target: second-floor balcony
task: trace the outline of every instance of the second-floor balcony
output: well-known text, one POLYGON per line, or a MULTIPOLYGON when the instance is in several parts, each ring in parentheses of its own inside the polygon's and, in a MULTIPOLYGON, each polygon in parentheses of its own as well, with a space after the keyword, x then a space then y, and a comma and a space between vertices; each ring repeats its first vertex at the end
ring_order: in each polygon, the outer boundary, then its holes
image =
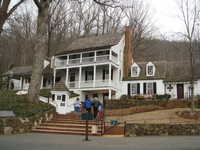
POLYGON ((83 55, 88 53, 82 53, 74 55, 70 54, 72 55, 61 56, 63 57, 57 57, 55 60, 55 67, 62 67, 73 66, 84 65, 97 63, 101 63, 112 62, 116 64, 120 63, 119 62, 117 54, 113 53, 115 52, 109 52, 109 50, 106 54, 102 55, 98 55, 98 52, 91 52, 87 54, 91 54, 89 56, 85 56, 83 55), (70 56, 74 56, 75 57, 70 57, 70 56))

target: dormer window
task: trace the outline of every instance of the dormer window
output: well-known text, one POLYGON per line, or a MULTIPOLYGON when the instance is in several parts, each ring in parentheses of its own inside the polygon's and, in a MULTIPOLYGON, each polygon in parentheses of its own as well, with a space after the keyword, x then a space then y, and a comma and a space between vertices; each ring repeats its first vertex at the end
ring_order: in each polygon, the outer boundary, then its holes
POLYGON ((146 75, 149 76, 154 76, 155 74, 155 65, 151 62, 149 62, 146 67, 146 75))
POLYGON ((131 77, 138 77, 140 73, 140 67, 135 63, 134 63, 131 68, 131 77))

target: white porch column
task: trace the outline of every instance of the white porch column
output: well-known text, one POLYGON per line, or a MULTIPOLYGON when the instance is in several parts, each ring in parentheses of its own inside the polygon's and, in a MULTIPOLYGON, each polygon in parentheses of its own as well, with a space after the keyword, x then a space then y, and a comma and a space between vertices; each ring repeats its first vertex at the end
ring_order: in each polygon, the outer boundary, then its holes
POLYGON ((117 68, 117 82, 119 83, 121 79, 120 78, 120 68, 117 68))
POLYGON ((79 88, 81 88, 81 83, 82 71, 82 67, 79 67, 79 88))
POLYGON ((44 88, 43 87, 43 83, 44 77, 42 76, 40 89, 44 88))
POLYGON ((22 91, 23 87, 23 77, 21 75, 20 80, 20 88, 22 91))
POLYGON ((69 68, 67 68, 66 71, 66 77, 65 84, 68 88, 68 82, 69 72, 69 68))
POLYGON ((54 85, 55 85, 56 79, 56 69, 54 69, 54 74, 53 79, 54 77, 53 84, 54 85))
POLYGON ((112 96, 112 91, 113 90, 109 89, 109 94, 108 99, 111 100, 112 96))
POLYGON ((112 67, 110 63, 109 65, 109 85, 111 85, 111 76, 112 70, 111 72, 112 67))
POLYGON ((69 55, 67 55, 67 66, 69 63, 69 55))
POLYGON ((112 50, 110 48, 109 55, 109 60, 112 60, 112 50))
POLYGON ((93 87, 95 87, 96 81, 96 65, 94 65, 94 70, 93 74, 94 72, 93 77, 93 87))

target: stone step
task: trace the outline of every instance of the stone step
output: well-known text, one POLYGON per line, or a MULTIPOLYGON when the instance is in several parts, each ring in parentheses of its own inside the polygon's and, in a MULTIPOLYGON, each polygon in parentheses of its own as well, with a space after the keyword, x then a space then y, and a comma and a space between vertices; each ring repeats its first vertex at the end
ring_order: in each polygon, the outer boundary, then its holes
MULTIPOLYGON (((33 129, 32 132, 39 133, 46 133, 50 134, 48 133, 62 134, 78 135, 85 135, 85 132, 79 131, 65 131, 55 130, 51 130, 47 129, 49 130, 45 129, 33 129)), ((87 135, 94 136, 101 136, 101 134, 100 133, 96 134, 92 134, 90 133, 87 135)))
MULTIPOLYGON (((50 120, 52 121, 48 121, 48 123, 60 123, 63 124, 61 123, 66 124, 86 124, 86 122, 84 121, 80 121, 66 120, 50 120)), ((99 122, 95 122, 91 121, 93 122, 89 121, 88 124, 94 125, 98 125, 102 124, 99 122)))
MULTIPOLYGON (((55 127, 51 126, 39 126, 35 129, 39 129, 52 130, 66 131, 70 131, 74 132, 72 131, 76 132, 80 131, 85 132, 85 128, 81 128, 67 127, 61 127, 53 126, 55 127)), ((91 132, 91 128, 89 128, 88 131, 91 132)), ((101 133, 101 132, 99 129, 97 132, 101 133)))
MULTIPOLYGON (((86 125, 84 124, 77 124, 71 123, 73 124, 65 123, 44 123, 41 125, 46 126, 51 126, 64 127, 71 127, 78 128, 83 127, 84 129, 86 125)), ((90 123, 89 125, 90 129, 92 126, 90 123)), ((98 128, 102 127, 100 126, 102 125, 98 125, 98 128)))

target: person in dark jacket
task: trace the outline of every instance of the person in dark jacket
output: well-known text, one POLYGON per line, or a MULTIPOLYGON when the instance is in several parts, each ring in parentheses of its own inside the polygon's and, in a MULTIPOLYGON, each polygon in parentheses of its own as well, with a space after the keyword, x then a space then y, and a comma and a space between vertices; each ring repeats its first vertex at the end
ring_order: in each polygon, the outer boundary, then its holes
POLYGON ((94 97, 93 102, 93 109, 94 115, 93 113, 94 119, 96 119, 98 112, 98 108, 100 104, 100 103, 97 97, 94 97))

